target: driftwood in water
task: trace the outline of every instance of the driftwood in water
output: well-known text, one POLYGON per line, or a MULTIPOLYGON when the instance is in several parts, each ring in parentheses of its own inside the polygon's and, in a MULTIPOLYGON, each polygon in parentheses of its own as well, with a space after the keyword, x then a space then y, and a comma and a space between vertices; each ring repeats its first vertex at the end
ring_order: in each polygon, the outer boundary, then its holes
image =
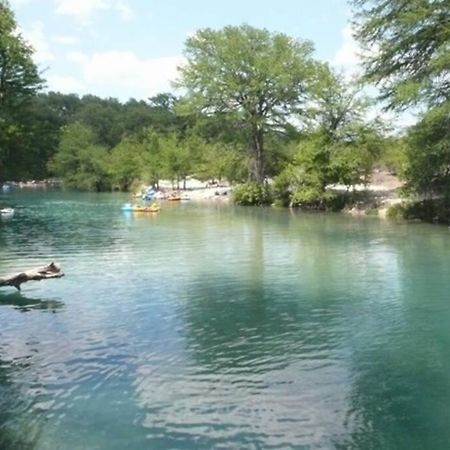
POLYGON ((11 276, 5 277, 0 277, 0 287, 5 286, 15 286, 20 292, 20 285, 23 283, 34 280, 38 281, 43 279, 58 278, 63 277, 64 273, 61 271, 61 267, 57 264, 52 262, 46 266, 40 268, 28 270, 11 276))

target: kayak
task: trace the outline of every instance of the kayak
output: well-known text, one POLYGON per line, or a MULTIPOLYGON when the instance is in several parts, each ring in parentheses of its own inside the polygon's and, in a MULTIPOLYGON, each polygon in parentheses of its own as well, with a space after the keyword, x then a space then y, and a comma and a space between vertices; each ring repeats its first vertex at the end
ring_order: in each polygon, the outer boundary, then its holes
POLYGON ((132 211, 135 212, 150 212, 152 213, 159 212, 161 208, 160 207, 159 205, 154 205, 147 207, 135 206, 132 211))
POLYGON ((155 204, 153 204, 149 206, 142 206, 134 205, 127 203, 122 207, 122 211, 133 212, 159 212, 161 208, 160 207, 159 205, 155 204))

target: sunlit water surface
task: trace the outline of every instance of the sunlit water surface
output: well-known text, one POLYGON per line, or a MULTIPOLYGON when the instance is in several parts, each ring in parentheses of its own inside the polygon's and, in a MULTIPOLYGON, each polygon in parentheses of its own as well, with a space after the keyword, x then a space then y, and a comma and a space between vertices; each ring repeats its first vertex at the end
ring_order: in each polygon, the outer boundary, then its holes
POLYGON ((165 204, 159 215, 131 215, 120 212, 125 195, 80 193, 38 192, 3 194, 1 201, 17 206, 14 219, 0 222, 0 274, 6 274, 58 260, 65 268, 65 279, 27 283, 20 294, 10 287, 0 291, 0 449, 203 449, 256 448, 448 449, 450 437, 450 235, 447 227, 385 223, 376 219, 358 219, 337 215, 308 215, 285 210, 241 209, 220 205, 165 204))

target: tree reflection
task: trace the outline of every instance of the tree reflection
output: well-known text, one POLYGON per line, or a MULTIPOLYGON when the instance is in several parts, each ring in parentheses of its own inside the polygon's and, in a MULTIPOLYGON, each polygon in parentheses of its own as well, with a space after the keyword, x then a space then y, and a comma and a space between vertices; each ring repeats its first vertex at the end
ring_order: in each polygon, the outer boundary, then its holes
MULTIPOLYGON (((355 431, 346 439, 337 443, 336 447, 342 449, 375 449, 382 448, 409 449, 447 448, 450 441, 450 430, 448 426, 448 403, 450 399, 450 361, 449 357, 450 339, 448 324, 450 320, 450 309, 448 305, 448 282, 450 270, 448 264, 448 233, 421 226, 413 236, 395 242, 398 260, 396 277, 398 289, 389 301, 381 296, 368 313, 355 324, 354 333, 359 337, 351 342, 351 361, 353 375, 352 392, 350 397, 351 407, 347 420, 356 422, 355 431), (433 234, 419 234, 430 230, 433 234)), ((404 233, 409 234, 412 228, 406 228, 404 233)))
POLYGON ((14 376, 18 376, 17 371, 32 369, 27 365, 21 368, 15 367, 12 370, 10 362, 0 359, 0 449, 11 450, 30 450, 35 449, 40 435, 41 428, 25 421, 24 417, 27 413, 27 402, 22 399, 22 394, 19 387, 13 382, 11 373, 14 369, 14 376))
MULTIPOLYGON (((20 342, 20 344, 30 348, 25 352, 25 356, 15 357, 7 360, 8 346, 14 344, 5 342, 0 342, 0 449, 15 450, 30 450, 36 448, 40 436, 43 429, 43 423, 29 412, 34 400, 34 396, 24 395, 22 384, 23 380, 33 378, 30 374, 33 370, 33 359, 29 356, 36 353, 36 342, 20 342)), ((31 298, 25 296, 18 292, 5 294, 0 294, 0 307, 11 306, 21 312, 29 312, 36 310, 50 312, 56 312, 65 306, 62 301, 31 298)))

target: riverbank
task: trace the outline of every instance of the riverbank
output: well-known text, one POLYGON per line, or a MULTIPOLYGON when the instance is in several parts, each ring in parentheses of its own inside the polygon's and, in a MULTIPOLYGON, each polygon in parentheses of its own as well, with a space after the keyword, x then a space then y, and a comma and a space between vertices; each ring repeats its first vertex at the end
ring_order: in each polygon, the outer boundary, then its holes
POLYGON ((344 212, 355 215, 377 215, 382 218, 386 218, 389 208, 402 203, 402 199, 400 193, 403 183, 396 175, 382 170, 375 170, 371 176, 370 182, 366 185, 358 185, 354 187, 354 191, 361 192, 362 196, 352 208, 344 209, 344 212))
MULTIPOLYGON (((228 202, 231 197, 232 188, 227 182, 217 183, 206 183, 192 177, 189 177, 185 183, 185 189, 177 189, 170 180, 161 180, 159 183, 159 190, 165 195, 169 196, 175 193, 179 193, 184 197, 188 198, 192 201, 207 202, 228 202)), ((142 186, 141 191, 136 193, 135 196, 139 198, 150 187, 146 186, 142 186)))
MULTIPOLYGON (((366 185, 357 185, 352 188, 352 192, 360 193, 359 198, 351 208, 345 208, 343 212, 355 215, 377 215, 385 219, 388 210, 391 206, 402 203, 400 195, 400 190, 403 185, 402 181, 395 175, 383 170, 377 170, 372 174, 370 182, 366 185)), ((228 202, 230 201, 233 188, 227 182, 219 183, 207 183, 194 178, 188 178, 185 185, 186 189, 177 189, 170 180, 164 180, 160 181, 159 186, 161 191, 168 195, 175 192, 179 192, 193 201, 206 202, 228 202)), ((334 192, 344 193, 347 189, 343 186, 336 185, 331 188, 334 192)), ((148 187, 143 186, 141 190, 143 193, 148 187)), ((140 197, 141 193, 136 193, 136 197, 140 197)))

